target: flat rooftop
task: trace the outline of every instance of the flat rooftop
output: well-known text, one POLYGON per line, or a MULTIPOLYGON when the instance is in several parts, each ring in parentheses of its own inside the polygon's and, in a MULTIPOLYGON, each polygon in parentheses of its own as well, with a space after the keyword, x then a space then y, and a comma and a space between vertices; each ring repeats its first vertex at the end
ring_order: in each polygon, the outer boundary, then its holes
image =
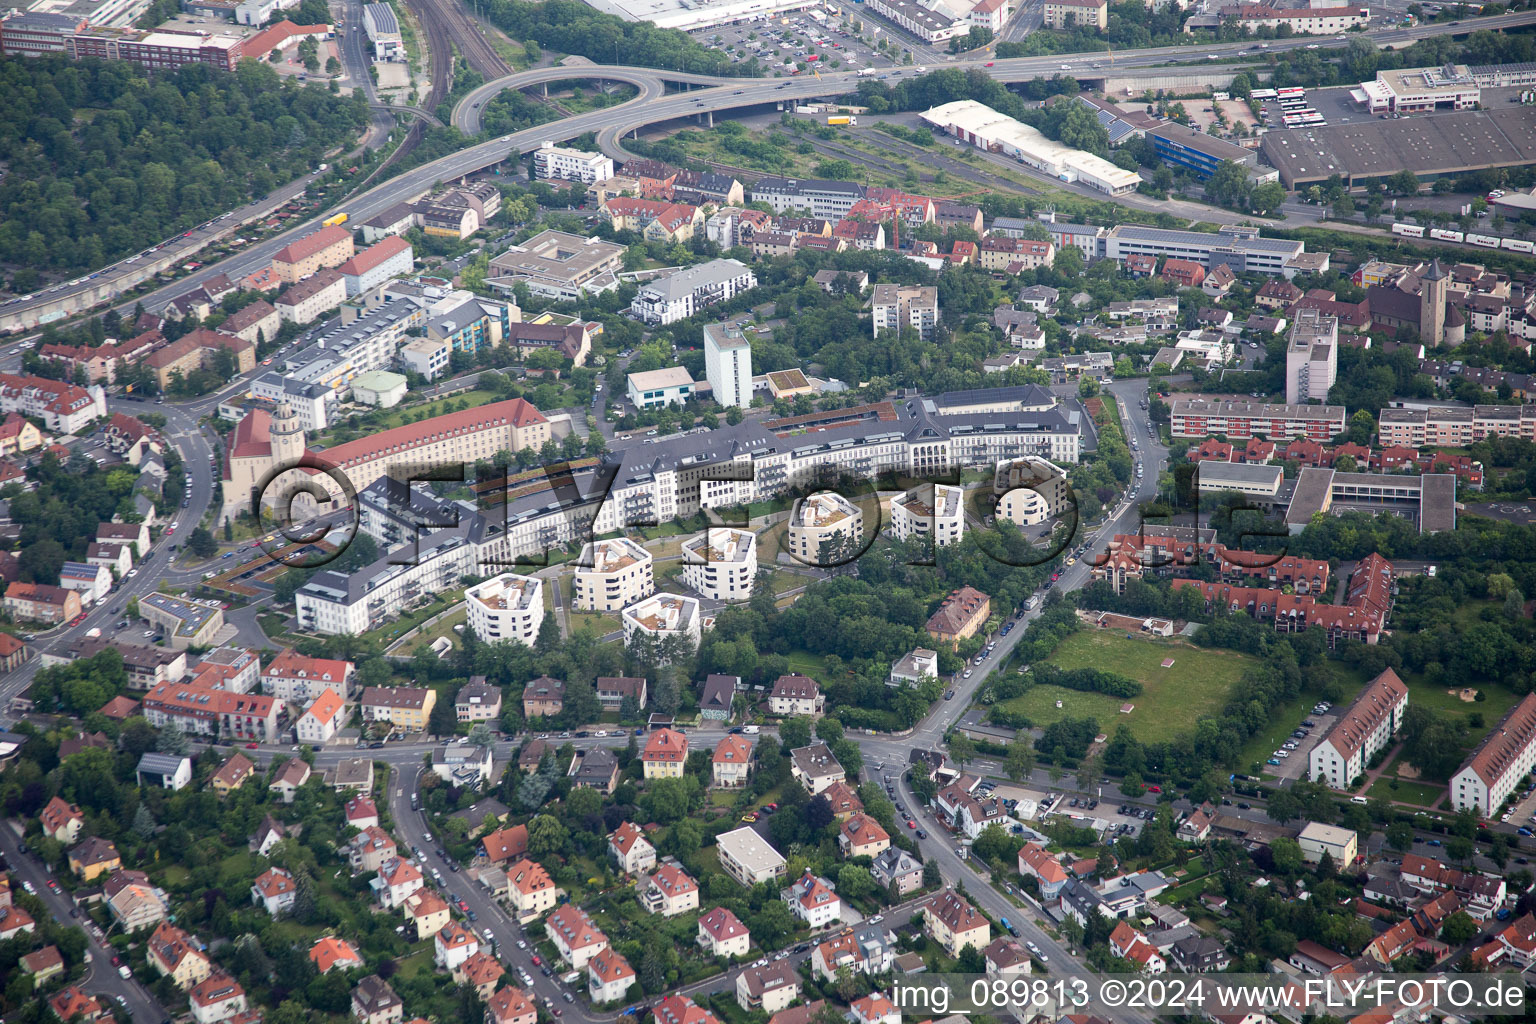
POLYGON ((1524 106, 1516 108, 1458 112, 1383 120, 1376 119, 1305 129, 1270 131, 1264 136, 1261 149, 1266 160, 1280 171, 1287 184, 1324 180, 1336 172, 1347 178, 1386 176, 1403 168, 1424 175, 1536 163, 1536 120, 1524 106))
MULTIPOLYGON (((755 536, 752 532, 725 528, 711 528, 684 543, 683 550, 686 556, 692 556, 693 563, 736 562, 745 561, 755 545, 755 536)), ((690 564, 690 557, 685 557, 684 564, 690 564)))
POLYGON ((592 572, 615 572, 649 558, 649 553, 625 537, 593 542, 591 553, 592 572))
POLYGON ((486 581, 466 591, 466 596, 479 602, 488 608, 497 610, 526 609, 540 595, 541 583, 535 578, 509 573, 486 581))
POLYGON ((820 492, 803 499, 796 508, 792 521, 794 525, 819 527, 834 524, 857 513, 857 509, 842 495, 830 492, 820 492))

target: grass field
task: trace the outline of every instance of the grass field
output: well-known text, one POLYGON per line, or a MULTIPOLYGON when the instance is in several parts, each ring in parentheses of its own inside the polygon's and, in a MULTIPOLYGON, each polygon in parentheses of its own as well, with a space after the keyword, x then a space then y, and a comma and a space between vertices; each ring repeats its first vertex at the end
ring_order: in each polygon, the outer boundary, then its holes
MULTIPOLYGON (((1245 744, 1237 764, 1245 766, 1244 770, 1259 770, 1271 755, 1310 714, 1311 710, 1322 698, 1321 694, 1308 691, 1274 710, 1268 723, 1245 744)), ((1337 663, 1329 665, 1344 694, 1339 706, 1345 706, 1354 699, 1367 681, 1356 671, 1337 663)))
POLYGON ((1395 790, 1392 785, 1393 781, 1384 775, 1373 783, 1367 792, 1367 796, 1372 799, 1380 797, 1390 801, 1411 804, 1427 808, 1431 808, 1448 794, 1445 786, 1404 780, 1397 780, 1395 790))
POLYGON ((1102 731, 1111 734, 1122 724, 1128 724, 1143 742, 1163 742, 1189 730, 1199 716, 1218 712, 1237 679, 1256 660, 1236 652, 1196 648, 1185 643, 1141 638, 1126 639, 1123 633, 1110 630, 1083 630, 1067 638, 1047 661, 1064 669, 1092 667, 1141 681, 1145 692, 1132 700, 1050 686, 1036 686, 1024 695, 1002 703, 1010 709, 1027 714, 1037 726, 1048 725, 1064 717, 1095 717, 1102 731), (1121 714, 1119 708, 1127 702, 1135 706, 1129 714, 1121 714), (1166 658, 1174 658, 1174 665, 1166 670, 1160 664, 1166 658))

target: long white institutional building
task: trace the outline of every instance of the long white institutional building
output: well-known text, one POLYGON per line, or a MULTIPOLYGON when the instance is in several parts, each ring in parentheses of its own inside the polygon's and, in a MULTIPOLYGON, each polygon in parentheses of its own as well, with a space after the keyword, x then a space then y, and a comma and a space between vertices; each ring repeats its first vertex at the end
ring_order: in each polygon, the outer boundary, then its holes
POLYGON ((1408 689, 1390 667, 1373 680, 1353 703, 1346 708, 1309 756, 1308 777, 1335 789, 1348 789, 1362 775, 1376 753, 1387 748, 1401 725, 1408 703, 1408 689))
POLYGON ((379 542, 380 550, 415 545, 408 559, 393 550, 373 564, 345 575, 329 570, 317 572, 295 597, 301 625, 322 633, 363 633, 427 595, 456 587, 461 577, 534 572, 553 548, 638 525, 779 497, 792 487, 821 483, 827 475, 869 479, 887 472, 923 477, 1034 454, 1058 464, 1078 463, 1087 435, 1077 408, 1025 409, 1023 396, 1036 388, 1006 388, 966 394, 995 394, 985 412, 949 412, 945 397, 901 401, 894 420, 873 417, 809 434, 776 435, 755 419, 696 435, 667 438, 612 454, 602 466, 532 492, 525 480, 508 503, 482 512, 466 501, 445 504, 424 492, 381 478, 359 494, 360 528, 379 542), (453 522, 457 524, 429 532, 418 524, 453 522))
POLYGON ((1536 694, 1529 694, 1496 725, 1450 781, 1449 790, 1452 805, 1456 810, 1469 809, 1478 814, 1487 815, 1498 809, 1514 790, 1525 781, 1536 762, 1536 694))

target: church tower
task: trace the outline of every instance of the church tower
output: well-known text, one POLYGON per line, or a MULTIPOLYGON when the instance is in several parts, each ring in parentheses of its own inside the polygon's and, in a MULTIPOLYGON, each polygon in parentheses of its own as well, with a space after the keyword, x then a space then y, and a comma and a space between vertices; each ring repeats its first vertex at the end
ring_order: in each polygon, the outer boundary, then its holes
POLYGON ((1445 340, 1445 319, 1449 277, 1436 259, 1430 265, 1421 278, 1419 329, 1420 338, 1425 345, 1432 348, 1441 346, 1445 340))
POLYGON ((295 411, 287 401, 281 401, 275 407, 270 424, 269 433, 273 467, 295 466, 305 453, 306 438, 295 411))

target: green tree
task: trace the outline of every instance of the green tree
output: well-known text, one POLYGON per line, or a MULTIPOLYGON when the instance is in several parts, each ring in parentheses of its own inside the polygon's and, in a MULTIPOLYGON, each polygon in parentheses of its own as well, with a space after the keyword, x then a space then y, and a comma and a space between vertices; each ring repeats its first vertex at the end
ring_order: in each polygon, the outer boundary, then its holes
POLYGON ((217 543, 210 531, 200 525, 191 532, 186 546, 190 552, 198 557, 205 558, 211 557, 217 553, 218 547, 217 543))

